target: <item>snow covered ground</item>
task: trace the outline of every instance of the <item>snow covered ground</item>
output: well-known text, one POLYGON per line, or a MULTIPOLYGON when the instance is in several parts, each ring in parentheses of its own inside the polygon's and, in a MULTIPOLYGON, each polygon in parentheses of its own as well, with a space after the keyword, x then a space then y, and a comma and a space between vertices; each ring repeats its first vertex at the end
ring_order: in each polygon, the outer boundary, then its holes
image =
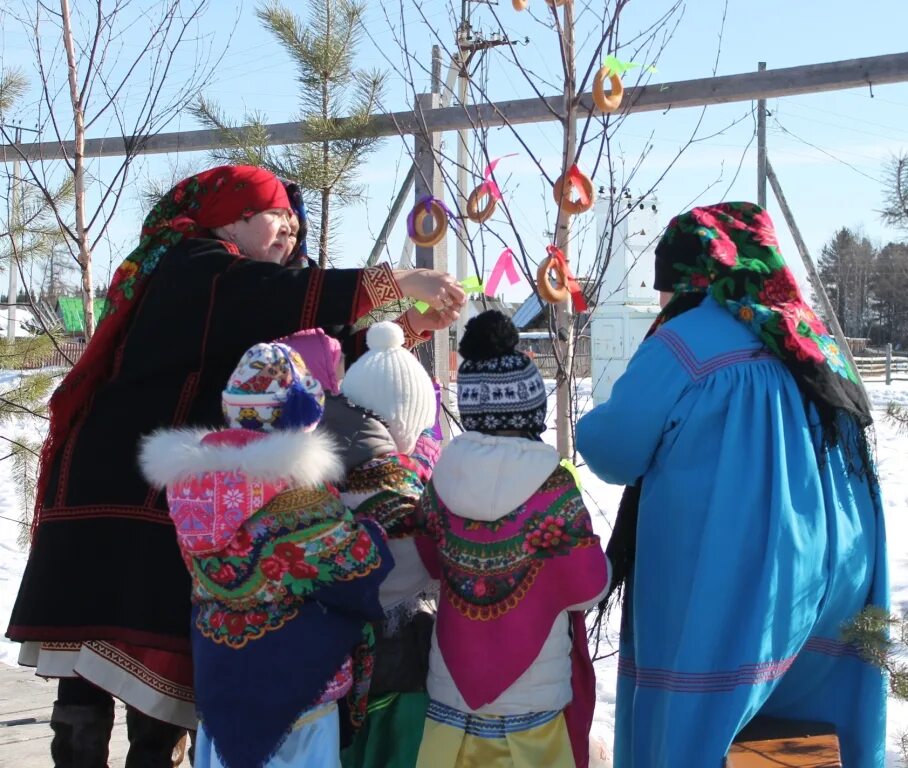
MULTIPOLYGON (((877 458, 885 501, 891 571, 893 610, 899 612, 908 608, 908 475, 908 437, 885 419, 885 407, 891 402, 908 405, 908 382, 898 382, 888 387, 881 383, 870 383, 868 389, 879 417, 877 425, 877 458)), ((0 632, 5 630, 25 564, 26 554, 16 544, 19 528, 15 489, 10 476, 11 461, 0 461, 0 632)), ((597 662, 598 700, 592 738, 605 746, 609 754, 613 734, 617 663, 617 656, 597 662)), ((604 484, 582 466, 580 470, 585 495, 598 533, 607 541, 621 494, 621 488, 604 484)), ((908 731, 908 703, 890 701, 888 714, 889 744, 887 768, 896 768, 902 765, 897 750, 899 735, 908 731)), ((0 638, 0 663, 15 664, 18 646, 0 638)), ((589 381, 580 384, 579 399, 583 410, 592 407, 589 381)), ((608 638, 617 647, 618 619, 616 615, 608 629, 608 638)), ((554 430, 545 433, 548 441, 554 441, 554 430)))

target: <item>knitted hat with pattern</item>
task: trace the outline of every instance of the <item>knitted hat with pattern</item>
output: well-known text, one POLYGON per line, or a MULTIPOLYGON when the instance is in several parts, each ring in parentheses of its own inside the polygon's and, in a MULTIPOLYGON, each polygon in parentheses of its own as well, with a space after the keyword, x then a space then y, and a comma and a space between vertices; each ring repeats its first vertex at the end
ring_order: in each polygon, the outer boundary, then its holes
POLYGON ((466 430, 488 433, 506 430, 516 430, 537 437, 546 429, 546 392, 542 377, 532 360, 525 354, 516 349, 519 339, 517 329, 507 317, 497 310, 489 310, 478 315, 467 323, 459 348, 463 361, 458 372, 458 406, 463 426, 466 430))
POLYGON ((366 339, 368 350, 347 370, 341 386, 341 393, 355 404, 374 412, 387 426, 400 452, 411 453, 421 433, 434 424, 436 408, 435 392, 430 377, 413 354, 403 347, 404 337, 402 329, 392 322, 379 322, 368 328, 366 339))
POLYGON ((315 429, 324 411, 324 393, 321 385, 310 373, 298 353, 282 343, 260 343, 248 349, 230 378, 227 387, 222 394, 223 411, 230 427, 266 431, 289 429, 301 429, 307 431, 315 429))

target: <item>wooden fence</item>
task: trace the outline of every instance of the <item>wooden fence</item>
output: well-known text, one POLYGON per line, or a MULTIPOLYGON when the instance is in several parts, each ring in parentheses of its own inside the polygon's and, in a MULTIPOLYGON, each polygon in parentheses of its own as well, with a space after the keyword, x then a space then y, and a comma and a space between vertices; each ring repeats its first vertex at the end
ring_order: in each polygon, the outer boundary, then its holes
POLYGON ((868 380, 877 380, 882 379, 886 384, 890 384, 893 380, 908 380, 908 354, 902 353, 893 353, 891 344, 887 344, 883 352, 874 354, 871 350, 868 354, 855 355, 855 361, 861 377, 868 380))
POLYGON ((75 341, 62 341, 58 343, 59 349, 54 348, 31 354, 27 352, 22 367, 27 370, 32 370, 47 367, 69 367, 71 363, 75 363, 81 356, 86 346, 83 342, 75 341))

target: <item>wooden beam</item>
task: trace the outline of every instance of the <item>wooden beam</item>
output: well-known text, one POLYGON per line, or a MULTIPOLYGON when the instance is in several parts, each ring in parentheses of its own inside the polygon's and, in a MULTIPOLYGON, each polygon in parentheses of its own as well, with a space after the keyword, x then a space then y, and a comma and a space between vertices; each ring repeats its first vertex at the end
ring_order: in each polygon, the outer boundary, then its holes
MULTIPOLYGON (((908 81, 908 52, 895 54, 651 85, 630 89, 625 96, 626 112, 649 112, 772 98, 908 81)), ((559 94, 542 99, 534 98, 435 109, 422 115, 409 111, 376 115, 360 135, 376 137, 469 129, 478 125, 495 126, 553 121, 563 112, 563 96, 559 94)), ((109 137, 85 141, 86 157, 122 156, 128 148, 142 154, 200 151, 226 147, 230 142, 216 128, 160 134, 147 137, 109 137)), ((282 145, 321 141, 332 136, 305 128, 295 121, 268 125, 268 145, 282 145)), ((73 154, 72 142, 50 142, 19 145, 20 153, 29 159, 58 159, 73 154)), ((20 154, 13 145, 0 145, 0 158, 7 163, 20 154)), ((581 96, 581 108, 595 113, 590 92, 581 96)), ((339 118, 338 125, 345 125, 349 118, 339 118)))

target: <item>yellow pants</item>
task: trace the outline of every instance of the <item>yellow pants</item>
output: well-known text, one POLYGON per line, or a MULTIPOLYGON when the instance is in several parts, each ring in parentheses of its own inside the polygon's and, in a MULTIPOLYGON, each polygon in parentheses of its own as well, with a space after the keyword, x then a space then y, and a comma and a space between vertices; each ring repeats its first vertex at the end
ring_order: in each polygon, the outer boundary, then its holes
POLYGON ((416 768, 576 768, 563 712, 546 712, 515 716, 489 716, 471 715, 432 701, 429 706, 416 768))

